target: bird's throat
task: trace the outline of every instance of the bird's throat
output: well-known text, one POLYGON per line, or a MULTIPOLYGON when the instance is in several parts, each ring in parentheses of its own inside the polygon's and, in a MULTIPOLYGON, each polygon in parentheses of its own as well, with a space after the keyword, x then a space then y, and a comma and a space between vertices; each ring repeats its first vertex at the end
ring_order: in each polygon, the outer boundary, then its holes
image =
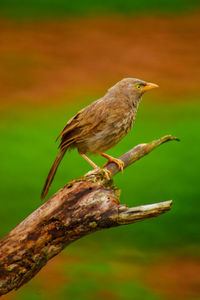
POLYGON ((131 103, 132 101, 132 106, 137 110, 138 107, 142 97, 142 95, 138 95, 137 97, 134 97, 130 100, 132 100, 131 103))

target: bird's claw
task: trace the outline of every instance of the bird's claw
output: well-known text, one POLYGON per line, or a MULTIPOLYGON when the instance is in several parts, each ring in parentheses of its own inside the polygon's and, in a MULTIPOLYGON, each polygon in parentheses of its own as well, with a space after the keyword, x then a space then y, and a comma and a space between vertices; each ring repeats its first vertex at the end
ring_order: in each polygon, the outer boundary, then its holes
POLYGON ((114 162, 119 168, 122 174, 123 174, 124 162, 122 160, 115 158, 110 158, 104 165, 103 167, 106 167, 110 162, 114 162))
POLYGON ((104 178, 105 176, 106 180, 110 180, 112 175, 112 173, 107 169, 103 169, 100 167, 98 165, 95 169, 87 173, 87 175, 90 174, 88 175, 94 174, 98 174, 99 172, 103 173, 102 172, 104 173, 104 178))
POLYGON ((103 170, 105 174, 106 179, 109 180, 111 179, 112 173, 107 169, 103 169, 103 170))

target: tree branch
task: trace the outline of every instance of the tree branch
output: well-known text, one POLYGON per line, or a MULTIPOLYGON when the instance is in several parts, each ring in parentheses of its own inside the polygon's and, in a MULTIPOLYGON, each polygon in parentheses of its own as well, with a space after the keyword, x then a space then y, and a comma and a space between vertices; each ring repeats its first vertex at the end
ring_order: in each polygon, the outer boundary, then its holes
MULTIPOLYGON (((178 138, 171 135, 167 135, 157 140, 155 140, 149 143, 140 144, 130 150, 124 154, 120 157, 118 158, 121 159, 124 163, 124 168, 125 168, 132 164, 144 156, 148 154, 157 147, 166 142, 174 140, 179 141, 180 141, 178 138)), ((115 163, 109 163, 109 164, 107 167, 108 170, 114 175, 120 171, 118 167, 115 163)))
MULTIPOLYGON (((87 234, 106 228, 133 223, 157 216, 167 211, 171 208, 172 201, 168 201, 155 204, 144 205, 130 208, 124 205, 119 205, 119 198, 120 192, 113 184, 112 180, 107 180, 103 171, 92 170, 82 177, 71 181, 61 189, 17 226, 6 236, 0 242, 0 295, 7 293, 13 289, 17 289, 36 275, 43 266, 69 244, 87 234)), ((123 161, 126 167, 133 163, 150 152, 164 142, 172 140, 179 140, 175 137, 169 135, 150 143, 138 145, 120 157, 123 161)), ((119 171, 118 167, 113 163, 109 163, 106 168, 114 175, 119 171)))

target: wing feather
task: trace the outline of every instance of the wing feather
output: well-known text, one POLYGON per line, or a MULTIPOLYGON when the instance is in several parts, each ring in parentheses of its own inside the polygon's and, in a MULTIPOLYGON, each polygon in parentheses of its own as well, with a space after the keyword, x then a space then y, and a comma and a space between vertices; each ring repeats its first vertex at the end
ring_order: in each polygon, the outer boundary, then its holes
POLYGON ((74 143, 80 143, 84 142, 87 138, 103 129, 103 127, 105 123, 106 113, 104 110, 103 112, 104 104, 103 107, 99 100, 97 101, 92 103, 88 106, 82 110, 76 115, 69 120, 57 139, 61 138, 60 147, 58 148, 63 149, 74 143))

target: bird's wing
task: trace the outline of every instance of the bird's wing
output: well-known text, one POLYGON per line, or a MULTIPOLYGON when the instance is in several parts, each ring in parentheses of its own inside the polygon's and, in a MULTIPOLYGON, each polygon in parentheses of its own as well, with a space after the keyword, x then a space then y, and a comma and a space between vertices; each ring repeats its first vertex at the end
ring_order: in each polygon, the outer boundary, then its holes
POLYGON ((61 132, 57 138, 56 141, 60 138, 66 134, 70 131, 74 129, 77 125, 78 124, 78 120, 80 112, 78 113, 68 121, 66 125, 61 132))
POLYGON ((92 103, 88 106, 82 110, 77 113, 77 115, 76 115, 69 120, 57 139, 61 138, 61 142, 59 148, 63 149, 67 147, 74 142, 80 142, 84 141, 87 137, 92 135, 99 131, 103 128, 105 121, 104 123, 105 118, 104 105, 98 101, 97 101, 92 103))

